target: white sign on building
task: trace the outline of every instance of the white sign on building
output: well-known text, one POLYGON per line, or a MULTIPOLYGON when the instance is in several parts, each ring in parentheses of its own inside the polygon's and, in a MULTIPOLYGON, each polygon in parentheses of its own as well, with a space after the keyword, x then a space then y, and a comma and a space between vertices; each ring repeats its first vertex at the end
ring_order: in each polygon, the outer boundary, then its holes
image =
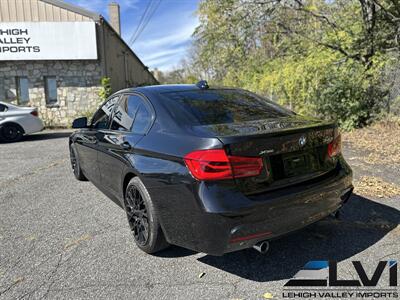
POLYGON ((5 23, 0 23, 0 61, 25 60, 94 60, 98 58, 97 53, 96 30, 94 22, 7 22, 5 23))

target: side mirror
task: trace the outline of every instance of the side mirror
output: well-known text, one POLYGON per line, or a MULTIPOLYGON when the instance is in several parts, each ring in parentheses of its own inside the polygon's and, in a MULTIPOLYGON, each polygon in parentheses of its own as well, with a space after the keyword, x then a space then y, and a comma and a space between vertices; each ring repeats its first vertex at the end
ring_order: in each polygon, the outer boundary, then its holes
POLYGON ((76 119, 75 119, 72 124, 72 128, 78 129, 79 128, 86 128, 88 127, 87 122, 88 122, 87 117, 81 117, 76 119))

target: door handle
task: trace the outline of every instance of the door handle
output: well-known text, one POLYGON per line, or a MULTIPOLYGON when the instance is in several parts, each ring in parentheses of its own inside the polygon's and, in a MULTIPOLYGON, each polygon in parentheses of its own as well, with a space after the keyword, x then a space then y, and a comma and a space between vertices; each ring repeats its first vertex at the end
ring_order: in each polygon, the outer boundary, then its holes
POLYGON ((123 142, 121 145, 121 147, 125 150, 130 150, 131 148, 131 146, 129 142, 123 142))

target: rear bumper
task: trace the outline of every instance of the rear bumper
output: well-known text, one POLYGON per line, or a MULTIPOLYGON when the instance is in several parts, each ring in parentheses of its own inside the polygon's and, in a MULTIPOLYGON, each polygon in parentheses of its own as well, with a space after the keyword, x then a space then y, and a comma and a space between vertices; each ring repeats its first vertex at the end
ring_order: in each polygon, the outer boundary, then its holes
POLYGON ((32 117, 27 118, 22 122, 21 123, 23 127, 25 134, 29 134, 42 131, 44 127, 42 120, 40 118, 32 116, 32 117))
POLYGON ((280 205, 278 206, 271 205, 268 211, 262 211, 257 214, 261 217, 268 215, 264 220, 252 222, 251 220, 235 227, 231 232, 231 238, 223 252, 230 252, 251 247, 256 243, 260 241, 273 239, 297 230, 301 229, 322 219, 335 212, 345 204, 351 195, 354 186, 348 186, 347 188, 339 187, 340 195, 333 191, 322 191, 314 193, 311 192, 295 198, 282 199, 282 206, 287 205, 292 209, 280 209, 280 205), (278 214, 274 214, 274 209, 278 214))
POLYGON ((160 216, 161 224, 167 239, 170 243, 197 251, 217 255, 251 247, 257 242, 268 239, 272 239, 302 228, 319 220, 338 210, 348 199, 352 191, 352 173, 350 168, 344 160, 340 160, 338 167, 327 176, 320 180, 300 184, 286 188, 252 196, 246 196, 228 184, 203 182, 192 184, 170 185, 161 189, 156 188, 148 189, 160 216))

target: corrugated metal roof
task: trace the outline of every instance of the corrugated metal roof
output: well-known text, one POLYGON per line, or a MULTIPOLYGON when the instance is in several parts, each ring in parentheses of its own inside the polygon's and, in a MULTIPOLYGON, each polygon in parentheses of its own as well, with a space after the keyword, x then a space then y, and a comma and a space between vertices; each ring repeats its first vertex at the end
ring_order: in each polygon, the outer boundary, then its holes
POLYGON ((75 5, 67 3, 63 1, 59 0, 38 0, 44 2, 45 2, 49 4, 57 6, 62 8, 82 15, 92 19, 95 21, 99 21, 101 17, 101 15, 87 10, 75 5))

